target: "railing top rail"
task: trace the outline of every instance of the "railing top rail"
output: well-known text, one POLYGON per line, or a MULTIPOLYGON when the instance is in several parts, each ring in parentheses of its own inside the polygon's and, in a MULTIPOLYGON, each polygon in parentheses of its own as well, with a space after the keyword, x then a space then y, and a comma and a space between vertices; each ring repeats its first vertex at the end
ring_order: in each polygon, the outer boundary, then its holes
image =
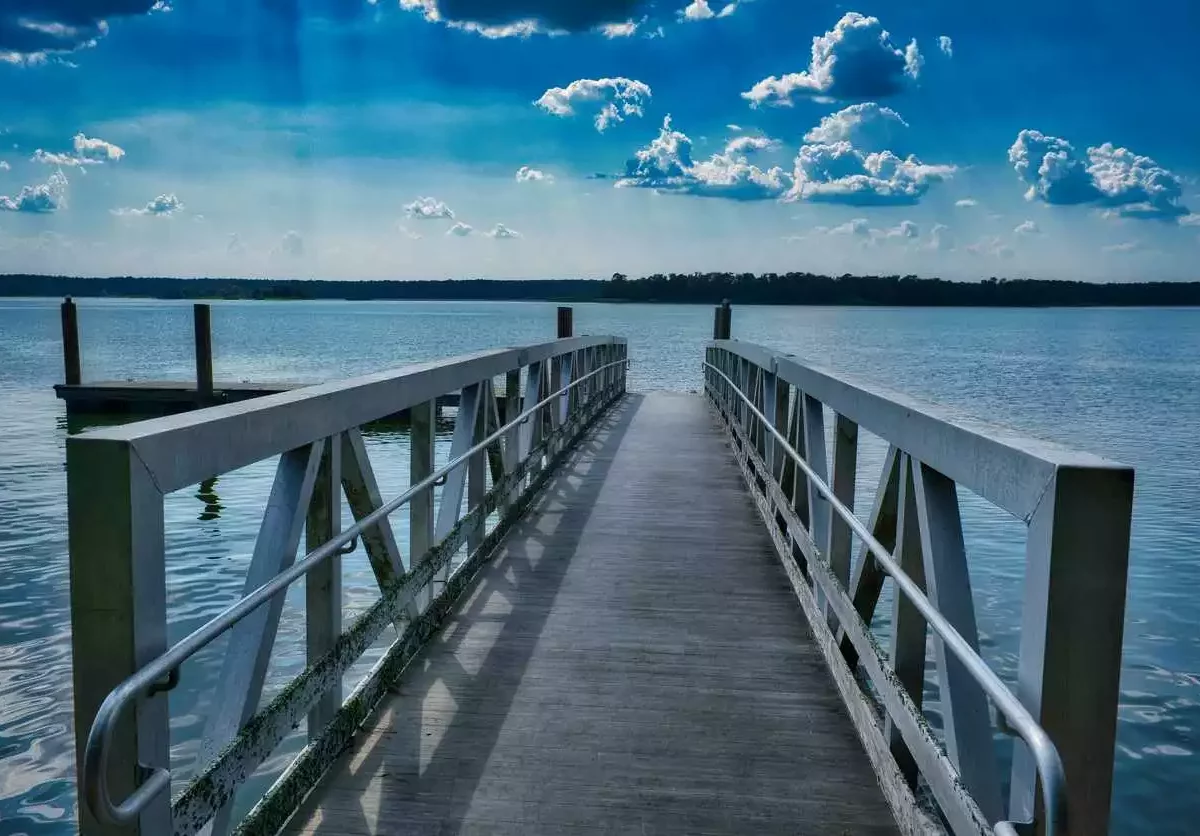
POLYGON ((1025 435, 1012 429, 976 419, 947 408, 829 370, 784 352, 736 340, 711 341, 708 346, 731 352, 772 373, 890 443, 1010 513, 1028 522, 1060 469, 1113 470, 1133 472, 1131 467, 1102 457, 1025 435))
POLYGON ((401 412, 442 395, 530 363, 548 360, 571 352, 603 345, 624 345, 625 338, 612 336, 582 336, 527 346, 478 352, 431 362, 425 362, 239 402, 113 427, 95 429, 68 438, 68 449, 82 445, 117 444, 131 447, 162 493, 166 493, 298 447, 320 438, 401 412))

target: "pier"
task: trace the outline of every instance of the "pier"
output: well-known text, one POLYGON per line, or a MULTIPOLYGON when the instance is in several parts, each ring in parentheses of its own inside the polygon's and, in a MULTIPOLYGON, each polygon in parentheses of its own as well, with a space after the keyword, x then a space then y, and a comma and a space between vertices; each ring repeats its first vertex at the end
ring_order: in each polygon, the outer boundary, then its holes
POLYGON ((570 314, 559 313, 558 340, 413 365, 81 433, 66 441, 79 824, 83 835, 505 833, 1074 834, 1108 833, 1134 471, 1122 465, 983 423, 732 336, 729 305, 714 310, 713 340, 695 357, 703 392, 628 391, 629 344, 623 336, 571 336, 570 314), (177 643, 167 644, 164 494, 278 456, 241 600, 177 643), (1011 603, 1021 622, 1017 681, 1005 682, 982 660, 958 495, 968 491, 1025 523, 1026 579, 1011 603), (193 777, 172 792, 169 696, 187 659, 222 636, 229 642, 193 777), (270 700, 261 697, 287 587, 304 583, 307 668, 270 700), (359 428, 400 412, 410 416, 410 485, 396 497, 381 493, 359 428), (380 590, 375 604, 348 624, 343 620, 340 558, 361 542, 380 590), (308 743, 266 791, 233 805, 240 788, 303 721, 308 743), (888 445, 874 495, 855 495, 861 430, 888 445), (448 462, 435 468, 433 450, 437 402, 457 398, 448 462), (392 638, 386 653, 359 682, 347 681, 349 667, 384 634, 392 638), (885 636, 871 628, 882 599, 892 602, 885 636), (390 521, 406 516, 409 540, 400 542, 390 521))

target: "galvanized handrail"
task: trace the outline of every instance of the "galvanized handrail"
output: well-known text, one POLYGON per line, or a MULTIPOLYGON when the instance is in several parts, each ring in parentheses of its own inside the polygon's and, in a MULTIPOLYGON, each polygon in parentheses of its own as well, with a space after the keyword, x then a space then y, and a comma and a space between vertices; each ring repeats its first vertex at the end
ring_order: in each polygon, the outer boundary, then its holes
POLYGON ((629 364, 629 358, 621 358, 582 375, 522 412, 481 441, 314 550, 288 568, 223 611, 114 688, 104 700, 96 714, 86 742, 82 775, 82 793, 90 810, 102 822, 119 826, 132 822, 158 794, 170 788, 170 769, 141 766, 147 775, 138 788, 119 804, 115 804, 110 795, 107 780, 109 751, 115 723, 121 712, 137 697, 150 692, 162 679, 177 677, 179 668, 185 661, 331 556, 341 553, 342 547, 389 516, 420 493, 431 488, 447 474, 464 464, 515 427, 526 422, 536 413, 582 383, 610 368, 629 364))
MULTIPOLYGON (((809 481, 867 547, 873 557, 943 641, 992 700, 1008 725, 1028 746, 1033 756, 1041 782, 1046 823, 1044 836, 1064 836, 1067 831, 1066 783, 1060 756, 1053 742, 1025 707, 962 636, 945 618, 855 514, 841 502, 832 489, 814 470, 732 379, 712 363, 705 361, 704 366, 720 376, 741 399, 748 410, 768 429, 782 449, 806 475, 809 481)), ((993 827, 999 836, 1018 836, 1013 821, 999 821, 993 827)))

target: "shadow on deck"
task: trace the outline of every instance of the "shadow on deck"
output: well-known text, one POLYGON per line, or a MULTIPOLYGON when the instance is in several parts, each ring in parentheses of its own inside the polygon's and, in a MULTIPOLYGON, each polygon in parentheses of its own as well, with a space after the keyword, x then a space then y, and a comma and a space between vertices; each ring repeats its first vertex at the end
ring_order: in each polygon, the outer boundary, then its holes
POLYGON ((440 633, 406 671, 397 689, 292 820, 287 832, 317 836, 416 833, 723 833, 888 834, 896 832, 888 807, 713 414, 699 395, 628 395, 587 437, 482 571, 440 633))

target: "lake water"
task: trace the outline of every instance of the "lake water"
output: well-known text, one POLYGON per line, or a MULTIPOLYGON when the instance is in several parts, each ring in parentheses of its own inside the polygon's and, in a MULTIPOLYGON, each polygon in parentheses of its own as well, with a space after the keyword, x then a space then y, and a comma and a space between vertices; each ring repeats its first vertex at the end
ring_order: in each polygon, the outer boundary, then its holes
MULTIPOLYGON (((733 334, 1028 432, 1132 464, 1137 470, 1115 786, 1113 833, 1194 833, 1200 812, 1200 517, 1200 310, 963 310, 816 308, 736 308, 733 334)), ((72 834, 75 820, 64 461, 66 414, 50 388, 62 375, 57 300, 0 300, 0 836, 72 834)), ((530 303, 448 303, 233 302, 213 304, 216 379, 317 381, 473 350, 543 341, 553 333, 554 305, 530 303)), ((275 465, 266 461, 166 499, 170 633, 174 641, 237 598, 275 465)), ((79 302, 84 379, 187 379, 193 374, 190 303, 87 299, 79 302)), ((576 333, 615 333, 630 337, 631 388, 699 390, 702 347, 712 328, 709 307, 582 305, 575 308, 576 333)), ((1022 525, 964 496, 964 522, 985 658, 1008 680, 1015 670, 1023 557, 1022 525)), ((173 758, 181 779, 190 769, 222 647, 218 643, 184 666, 183 683, 171 697, 173 758)), ((303 657, 302 590, 289 595, 269 680, 269 691, 299 671, 303 657)), ((407 443, 398 433, 378 433, 366 440, 386 496, 407 486, 407 443)), ((360 553, 344 565, 348 609, 361 610, 373 602, 372 581, 360 553)), ((873 490, 882 447, 867 443, 860 474, 860 497, 873 490)), ((275 770, 301 745, 296 734, 264 769, 275 770)))

